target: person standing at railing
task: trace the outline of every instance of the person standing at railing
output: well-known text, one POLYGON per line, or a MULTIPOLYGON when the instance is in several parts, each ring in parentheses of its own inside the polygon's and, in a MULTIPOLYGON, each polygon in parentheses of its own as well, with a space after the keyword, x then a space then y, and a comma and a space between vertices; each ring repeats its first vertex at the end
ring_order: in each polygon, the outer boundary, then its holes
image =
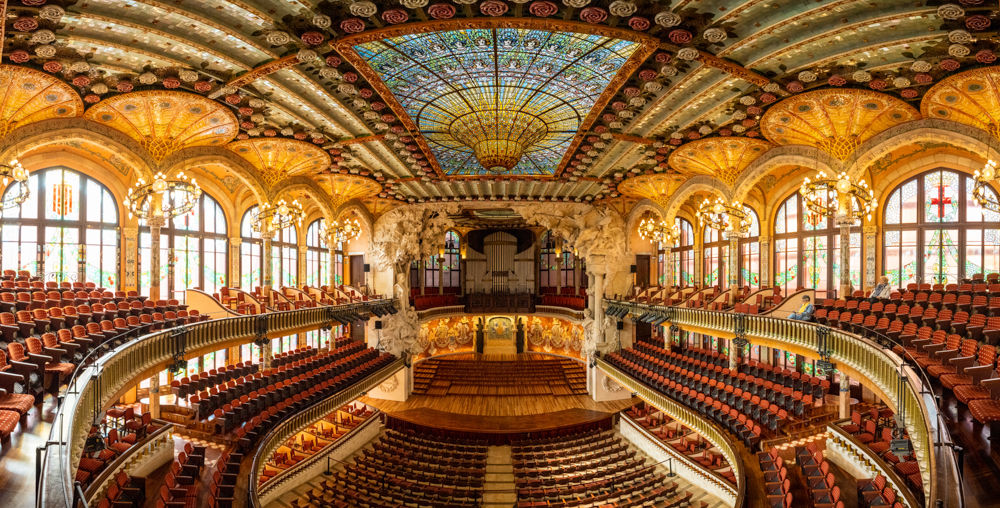
POLYGON ((802 296, 802 304, 798 311, 789 315, 789 319, 807 321, 812 321, 815 308, 811 301, 810 297, 807 295, 802 296))
POLYGON ((881 300, 887 300, 890 296, 892 290, 887 277, 883 275, 880 279, 879 284, 874 287, 868 300, 871 303, 875 303, 881 300))

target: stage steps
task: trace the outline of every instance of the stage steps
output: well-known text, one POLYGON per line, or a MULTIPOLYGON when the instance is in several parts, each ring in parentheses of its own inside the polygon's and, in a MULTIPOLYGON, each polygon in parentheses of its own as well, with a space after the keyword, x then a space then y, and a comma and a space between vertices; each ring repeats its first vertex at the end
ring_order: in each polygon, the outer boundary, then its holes
POLYGON ((489 446, 487 453, 487 460, 485 486, 485 491, 483 497, 483 506, 487 508, 509 508, 517 502, 513 471, 511 450, 511 446, 489 446))

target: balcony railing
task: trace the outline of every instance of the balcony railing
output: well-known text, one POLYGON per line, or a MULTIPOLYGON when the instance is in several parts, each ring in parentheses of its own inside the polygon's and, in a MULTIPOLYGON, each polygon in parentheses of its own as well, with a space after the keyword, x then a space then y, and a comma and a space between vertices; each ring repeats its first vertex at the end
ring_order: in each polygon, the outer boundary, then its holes
MULTIPOLYGON (((323 461, 331 451, 347 441, 356 429, 328 445, 322 450, 308 457, 272 479, 262 486, 257 487, 267 459, 291 437, 373 388, 405 366, 402 359, 397 359, 363 380, 336 394, 313 405, 278 424, 263 438, 255 453, 248 486, 250 493, 250 507, 257 507, 265 505, 261 501, 300 471, 309 468, 319 461, 323 461)), ((374 417, 362 424, 366 425, 375 419, 374 417)))
POLYGON ((596 361, 596 366, 621 385, 629 389, 638 396, 661 411, 674 420, 693 430, 719 450, 733 469, 737 483, 735 487, 720 478, 718 483, 715 487, 728 492, 735 501, 734 506, 742 506, 746 498, 746 475, 743 463, 732 441, 723 429, 697 414, 689 408, 671 399, 641 383, 599 357, 596 361))
POLYGON ((220 349, 253 339, 279 337, 338 324, 338 318, 385 312, 396 303, 391 300, 374 300, 360 303, 218 319, 150 333, 116 347, 96 347, 80 363, 67 388, 60 395, 63 402, 54 418, 49 440, 58 444, 48 447, 43 460, 41 481, 37 488, 36 507, 72 507, 75 503, 74 474, 82 454, 86 438, 94 421, 137 380, 147 378, 161 371, 178 359, 220 349))
MULTIPOLYGON (((761 315, 741 315, 744 323, 745 336, 751 342, 818 358, 821 347, 838 369, 851 376, 865 381, 899 412, 901 407, 906 407, 904 425, 911 441, 921 472, 925 499, 932 500, 940 499, 948 506, 962 506, 961 487, 958 483, 959 473, 953 455, 944 449, 948 447, 947 430, 943 428, 930 388, 925 385, 915 371, 893 352, 868 339, 842 330, 826 328, 816 324, 761 315), (821 343, 819 328, 828 330, 826 339, 821 343)), ((659 313, 668 318, 664 326, 672 324, 686 330, 723 338, 734 338, 736 313, 672 307, 655 306, 625 301, 607 301, 609 312, 626 309, 636 316, 650 312, 659 313)))

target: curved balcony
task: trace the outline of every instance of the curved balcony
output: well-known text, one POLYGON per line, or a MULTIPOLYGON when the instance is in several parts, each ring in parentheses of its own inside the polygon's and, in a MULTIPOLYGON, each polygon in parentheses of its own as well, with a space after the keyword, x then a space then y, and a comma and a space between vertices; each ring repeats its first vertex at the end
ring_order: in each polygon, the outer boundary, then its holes
MULTIPOLYGON (((892 351, 869 339, 844 331, 806 322, 789 320, 767 315, 750 315, 690 308, 669 307, 624 301, 607 301, 608 314, 615 316, 657 314, 664 326, 675 325, 685 330, 726 339, 735 338, 739 327, 742 336, 752 343, 791 352, 815 359, 827 359, 841 372, 861 380, 883 400, 892 405, 898 414, 905 408, 904 424, 921 470, 925 500, 943 500, 945 506, 961 506, 962 496, 958 470, 943 423, 937 411, 932 392, 917 372, 892 351)), ((612 367, 599 363, 606 370, 612 367)), ((615 378, 626 376, 619 372, 615 378)), ((641 385, 633 380, 631 385, 641 385)))
MULTIPOLYGON (((596 367, 620 384, 629 389, 639 397, 682 424, 698 433, 703 438, 721 451, 724 457, 732 467, 736 480, 735 486, 714 473, 701 472, 713 492, 722 495, 724 500, 737 507, 745 505, 747 476, 744 465, 733 442, 722 428, 704 418, 685 406, 639 382, 599 357, 596 361, 596 367)), ((703 471, 702 467, 692 464, 692 470, 703 471)), ((687 463, 689 459, 678 457, 679 462, 687 463)))
POLYGON ((397 359, 354 385, 296 414, 275 426, 260 442, 254 455, 248 488, 249 492, 249 506, 256 507, 268 505, 276 499, 278 495, 290 488, 284 485, 310 479, 322 468, 326 466, 326 458, 338 448, 351 447, 351 442, 358 443, 357 437, 361 437, 360 445, 366 443, 377 434, 377 428, 372 432, 364 430, 373 425, 377 418, 370 418, 358 427, 337 440, 261 485, 260 480, 267 459, 289 439, 331 413, 375 387, 404 366, 403 359, 397 359))
POLYGON ((307 331, 372 314, 379 316, 394 312, 395 301, 382 299, 344 305, 319 307, 249 316, 228 317, 155 332, 115 347, 109 344, 94 348, 80 364, 65 391, 61 394, 62 402, 54 419, 49 440, 58 444, 48 448, 42 463, 36 503, 40 507, 71 507, 83 494, 72 479, 84 449, 86 436, 96 417, 101 414, 138 379, 147 378, 164 369, 177 360, 255 340, 284 336, 307 331))

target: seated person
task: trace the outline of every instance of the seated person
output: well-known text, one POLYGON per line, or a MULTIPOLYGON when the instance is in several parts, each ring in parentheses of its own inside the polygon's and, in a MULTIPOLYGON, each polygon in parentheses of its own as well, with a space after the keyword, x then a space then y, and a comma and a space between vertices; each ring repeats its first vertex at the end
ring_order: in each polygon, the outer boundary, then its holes
POLYGON ((813 319, 814 307, 811 303, 810 298, 807 294, 802 297, 802 304, 798 311, 790 315, 789 319, 806 321, 810 321, 813 319))
POLYGON ((880 278, 879 284, 874 287, 868 300, 871 303, 875 303, 880 300, 884 300, 889 298, 892 290, 889 284, 888 278, 885 275, 880 278))

